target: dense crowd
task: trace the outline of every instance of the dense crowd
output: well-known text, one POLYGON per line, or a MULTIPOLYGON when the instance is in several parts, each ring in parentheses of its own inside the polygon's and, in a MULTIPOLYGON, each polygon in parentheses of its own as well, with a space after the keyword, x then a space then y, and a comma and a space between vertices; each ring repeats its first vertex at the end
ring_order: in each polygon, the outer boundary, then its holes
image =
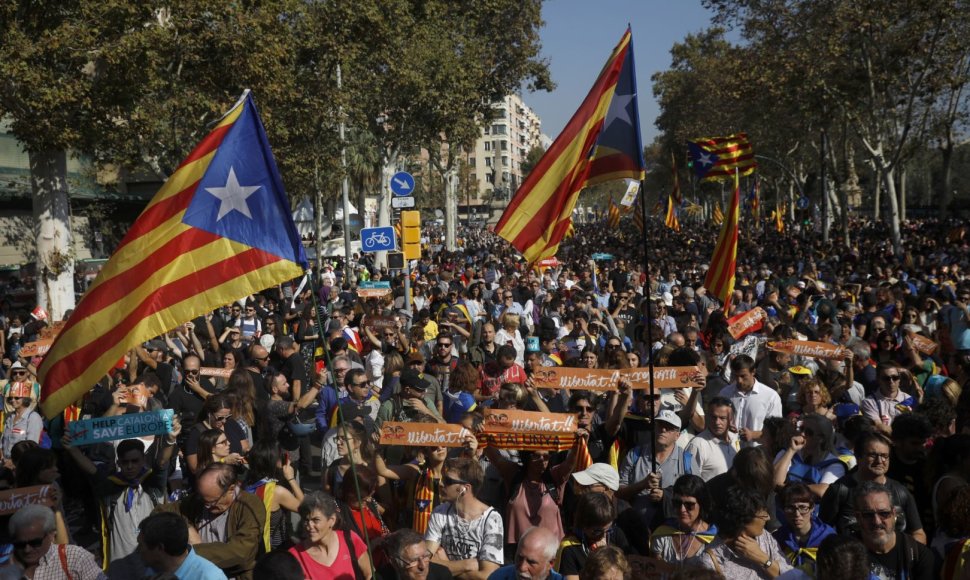
POLYGON ((727 309, 703 287, 717 231, 699 224, 677 234, 650 222, 645 248, 634 226, 626 221, 615 231, 598 224, 579 226, 550 266, 532 269, 485 229, 460 231, 458 252, 431 245, 413 266, 408 297, 401 273, 376 267, 370 255, 320 263, 306 285, 298 280, 228 304, 133 348, 75 407, 48 421, 39 414, 38 358, 19 356, 47 324, 2 302, 0 345, 4 354, 0 488, 47 486, 45 500, 0 515, 0 578, 494 578, 792 578, 901 579, 960 578, 970 570, 970 396, 962 390, 970 375, 970 249, 963 224, 928 221, 906 223, 904 253, 896 255, 880 223, 854 221, 852 243, 820 241, 812 229, 793 226, 785 234, 742 227, 735 293, 727 309), (463 447, 380 445, 384 422, 457 423, 480 435, 487 408, 572 414, 578 429, 568 449, 503 449, 467 435, 463 447), (606 391, 554 390, 537 386, 533 375, 544 367, 625 369, 650 366, 700 368, 700 387, 650 390, 621 378, 606 391), (172 409, 172 430, 162 435, 91 444, 78 444, 65 426, 70 420, 172 409), (825 343, 837 354, 812 357, 791 353, 798 340, 825 343), (761 308, 765 319, 743 335, 730 325, 739 315, 761 308), (389 280, 386 296, 361 297, 358 283, 389 280), (91 543, 79 540, 93 529, 101 532, 91 543))

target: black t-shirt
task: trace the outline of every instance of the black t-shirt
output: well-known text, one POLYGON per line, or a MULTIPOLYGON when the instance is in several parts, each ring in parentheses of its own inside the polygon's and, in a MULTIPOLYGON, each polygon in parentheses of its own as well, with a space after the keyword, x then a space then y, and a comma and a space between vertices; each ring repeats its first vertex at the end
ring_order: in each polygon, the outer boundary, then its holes
MULTIPOLYGON (((168 399, 169 407, 177 413, 180 419, 183 433, 187 433, 196 423, 198 415, 202 408, 204 400, 188 387, 182 384, 175 387, 168 399)), ((204 377, 200 377, 200 383, 201 387, 210 393, 216 393, 215 388, 208 378, 204 377)))
MULTIPOLYGON (((854 508, 852 504, 854 491, 859 484, 855 477, 856 468, 829 486, 820 503, 819 514, 820 519, 836 528, 839 533, 846 533, 857 525, 854 508)), ((891 478, 887 478, 886 485, 891 490, 893 503, 902 513, 901 518, 905 526, 901 528, 905 533, 925 528, 914 498, 902 484, 891 478)))
MULTIPOLYGON (((574 575, 578 575, 583 568, 589 556, 589 550, 584 544, 577 544, 563 548, 561 554, 559 564, 557 571, 564 576, 574 575)), ((631 548, 628 540, 621 528, 614 526, 609 533, 608 544, 615 546, 620 549, 626 554, 631 554, 631 548)))
MULTIPOLYGON (((243 454, 242 441, 246 439, 246 435, 235 419, 229 418, 224 425, 224 430, 230 445, 230 453, 234 453, 243 454)), ((186 456, 195 455, 198 453, 198 449, 199 439, 203 431, 207 430, 204 424, 198 423, 188 432, 188 436, 183 450, 186 456)))
POLYGON ((870 565, 870 573, 876 577, 885 580, 930 580, 938 577, 939 562, 934 552, 922 544, 897 532, 895 547, 884 555, 869 551, 870 565))
POLYGON ((305 392, 310 386, 306 372, 303 357, 297 351, 282 362, 281 372, 292 386, 295 381, 300 381, 301 387, 301 394, 305 392))

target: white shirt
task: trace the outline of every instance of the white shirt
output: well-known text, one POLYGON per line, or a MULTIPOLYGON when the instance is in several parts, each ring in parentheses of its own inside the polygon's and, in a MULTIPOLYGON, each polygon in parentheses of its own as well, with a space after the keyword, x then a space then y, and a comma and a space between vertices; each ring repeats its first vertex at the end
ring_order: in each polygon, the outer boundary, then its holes
POLYGON ((706 482, 716 476, 727 472, 732 465, 735 457, 740 448, 740 442, 737 433, 728 432, 728 440, 724 441, 712 434, 709 429, 705 430, 690 440, 686 448, 686 453, 690 454, 692 459, 692 473, 699 476, 706 482))
MULTIPOLYGON (((779 394, 766 385, 756 380, 752 390, 746 393, 740 391, 735 383, 729 384, 720 391, 720 396, 730 399, 735 406, 734 427, 739 431, 744 428, 755 431, 762 431, 764 420, 769 417, 782 417, 782 403, 779 394)), ((746 442, 741 445, 747 447, 760 445, 756 442, 746 442)))

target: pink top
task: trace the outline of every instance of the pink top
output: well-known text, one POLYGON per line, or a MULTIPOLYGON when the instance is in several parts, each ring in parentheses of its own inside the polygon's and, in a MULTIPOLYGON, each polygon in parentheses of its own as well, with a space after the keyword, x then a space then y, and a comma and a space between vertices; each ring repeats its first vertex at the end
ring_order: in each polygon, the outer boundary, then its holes
MULTIPOLYGON (((522 534, 528 529, 535 526, 544 528, 555 534, 560 541, 564 536, 559 506, 556 501, 547 491, 547 484, 543 482, 531 482, 523 481, 516 496, 509 501, 506 520, 508 524, 507 543, 517 543, 522 534)), ((565 469, 556 469, 565 466, 560 464, 550 470, 559 500, 562 500, 570 472, 565 469)))
MULTIPOLYGON (((338 553, 336 558, 330 566, 326 566, 316 561, 306 552, 307 548, 302 544, 298 544, 288 550, 299 562, 306 578, 312 580, 355 580, 355 574, 351 554, 345 541, 345 535, 343 531, 335 530, 332 532, 338 536, 338 553)), ((358 558, 366 552, 366 545, 360 537, 354 532, 349 532, 358 558)))

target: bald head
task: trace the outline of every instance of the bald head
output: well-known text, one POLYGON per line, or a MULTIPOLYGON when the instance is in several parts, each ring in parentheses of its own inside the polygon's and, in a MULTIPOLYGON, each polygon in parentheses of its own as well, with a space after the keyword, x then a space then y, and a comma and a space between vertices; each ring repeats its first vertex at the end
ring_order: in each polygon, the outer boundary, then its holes
POLYGON ((250 357, 258 366, 263 367, 267 366, 269 353, 267 349, 261 345, 257 344, 251 347, 250 352, 250 357))
POLYGON ((546 528, 534 527, 527 530, 521 537, 518 543, 515 562, 515 568, 519 578, 525 580, 546 580, 550 575, 559 543, 558 538, 546 528))

